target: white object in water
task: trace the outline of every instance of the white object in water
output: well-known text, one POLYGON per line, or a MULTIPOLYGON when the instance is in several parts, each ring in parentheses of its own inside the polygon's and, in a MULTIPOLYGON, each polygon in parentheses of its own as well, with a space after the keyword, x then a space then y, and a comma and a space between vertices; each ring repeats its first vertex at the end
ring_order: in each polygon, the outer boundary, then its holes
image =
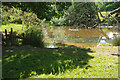
POLYGON ((102 37, 103 40, 107 38, 106 37, 102 37))
POLYGON ((107 34, 111 40, 114 36, 113 35, 113 32, 111 32, 107 34))
POLYGON ((106 41, 104 40, 100 40, 100 43, 106 43, 106 41))
POLYGON ((79 31, 79 29, 68 29, 71 31, 79 31))
POLYGON ((101 44, 110 44, 108 43, 104 40, 100 40, 99 45, 98 43, 97 47, 101 44))
POLYGON ((51 44, 46 47, 48 48, 57 48, 52 44, 51 44))
POLYGON ((118 35, 118 33, 116 32, 111 32, 107 33, 107 34, 110 39, 113 39, 114 38, 114 34, 118 35))

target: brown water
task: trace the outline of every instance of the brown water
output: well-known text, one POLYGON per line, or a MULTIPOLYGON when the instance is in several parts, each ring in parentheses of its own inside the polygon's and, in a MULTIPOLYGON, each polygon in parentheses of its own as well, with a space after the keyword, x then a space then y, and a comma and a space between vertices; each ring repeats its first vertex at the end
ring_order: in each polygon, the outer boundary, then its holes
POLYGON ((45 43, 49 43, 49 45, 45 46, 49 48, 54 48, 58 45, 64 46, 67 45, 73 45, 79 47, 87 47, 91 46, 89 47, 97 46, 103 43, 104 44, 111 44, 112 38, 113 40, 116 36, 117 37, 118 32, 114 31, 111 29, 106 29, 108 28, 104 29, 81 29, 76 27, 64 26, 65 27, 59 26, 61 27, 47 27, 45 28, 44 26, 43 31, 45 38, 44 36, 44 41, 45 43))

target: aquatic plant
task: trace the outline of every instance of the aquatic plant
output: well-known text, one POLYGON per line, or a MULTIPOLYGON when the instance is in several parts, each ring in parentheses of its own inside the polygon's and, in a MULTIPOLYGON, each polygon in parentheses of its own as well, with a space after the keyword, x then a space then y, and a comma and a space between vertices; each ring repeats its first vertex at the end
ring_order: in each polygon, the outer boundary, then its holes
POLYGON ((115 46, 120 46, 120 38, 115 38, 114 40, 113 38, 112 44, 115 46))

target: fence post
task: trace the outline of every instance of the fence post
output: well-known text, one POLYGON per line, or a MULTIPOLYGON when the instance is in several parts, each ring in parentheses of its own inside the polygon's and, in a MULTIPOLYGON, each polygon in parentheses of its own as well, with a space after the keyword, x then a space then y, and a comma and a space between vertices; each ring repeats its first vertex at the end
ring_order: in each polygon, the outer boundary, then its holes
POLYGON ((24 38, 24 33, 22 33, 22 37, 24 38))
POLYGON ((10 34, 14 33, 13 32, 13 29, 11 27, 11 33, 10 34))
POLYGON ((12 46, 13 44, 13 29, 11 27, 10 36, 9 34, 10 38, 10 42, 12 46))
POLYGON ((4 39, 4 37, 2 33, 2 42, 4 39))
POLYGON ((7 40, 7 30, 5 28, 5 40, 7 40))

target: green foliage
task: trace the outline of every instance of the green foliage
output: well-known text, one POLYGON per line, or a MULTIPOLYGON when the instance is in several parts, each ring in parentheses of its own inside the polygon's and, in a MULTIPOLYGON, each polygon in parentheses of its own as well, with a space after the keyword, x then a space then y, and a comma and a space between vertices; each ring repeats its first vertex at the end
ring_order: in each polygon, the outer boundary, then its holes
POLYGON ((93 3, 86 3, 83 2, 79 3, 74 3, 74 5, 70 6, 68 9, 63 11, 64 13, 63 17, 56 18, 58 17, 53 17, 50 22, 51 22, 51 24, 59 26, 62 25, 68 25, 73 26, 73 25, 77 26, 86 27, 90 27, 96 24, 97 24, 97 13, 98 15, 96 8, 95 9, 95 4, 93 3))
POLYGON ((39 26, 41 22, 41 21, 42 20, 38 19, 36 14, 31 12, 30 13, 22 11, 23 10, 13 7, 11 8, 6 6, 2 6, 2 15, 3 13, 2 18, 2 23, 5 24, 12 23, 16 23, 23 24, 27 26, 34 26, 32 25, 36 26, 34 25, 39 26))
POLYGON ((116 46, 120 46, 120 38, 115 38, 112 42, 113 45, 116 46))
POLYGON ((66 12, 65 14, 66 20, 66 25, 76 25, 84 27, 91 27, 96 24, 97 24, 97 16, 98 12, 97 11, 94 3, 86 2, 88 3, 82 2, 78 3, 73 3, 75 4, 70 7, 69 8, 66 12))
POLYGON ((66 20, 64 16, 63 17, 57 18, 58 17, 53 17, 50 21, 51 24, 56 26, 60 26, 65 25, 65 22, 66 20))
POLYGON ((64 13, 63 12, 64 8, 65 10, 68 9, 68 8, 71 4, 71 2, 5 2, 3 3, 2 4, 2 5, 10 7, 14 7, 13 6, 16 8, 21 8, 22 11, 30 12, 34 12, 38 17, 40 19, 44 19, 44 17, 47 21, 52 20, 50 19, 54 16, 59 17, 63 15, 64 13))
POLYGON ((17 40, 16 38, 16 34, 14 33, 12 34, 10 34, 8 35, 6 40, 4 44, 2 45, 7 46, 18 46, 19 44, 18 38, 17 40))
POLYGON ((44 44, 42 40, 43 38, 42 31, 37 29, 36 27, 33 27, 29 29, 25 32, 25 35, 23 39, 23 43, 22 41, 23 45, 31 45, 37 47, 42 47, 43 49, 44 45, 44 44))
MULTIPOLYGON (((120 2, 103 2, 101 7, 100 8, 101 11, 111 11, 119 7, 120 7, 120 2)), ((100 3, 99 5, 101 5, 100 3)))
POLYGON ((101 11, 112 11, 120 6, 120 2, 96 2, 96 4, 100 10, 101 11))

